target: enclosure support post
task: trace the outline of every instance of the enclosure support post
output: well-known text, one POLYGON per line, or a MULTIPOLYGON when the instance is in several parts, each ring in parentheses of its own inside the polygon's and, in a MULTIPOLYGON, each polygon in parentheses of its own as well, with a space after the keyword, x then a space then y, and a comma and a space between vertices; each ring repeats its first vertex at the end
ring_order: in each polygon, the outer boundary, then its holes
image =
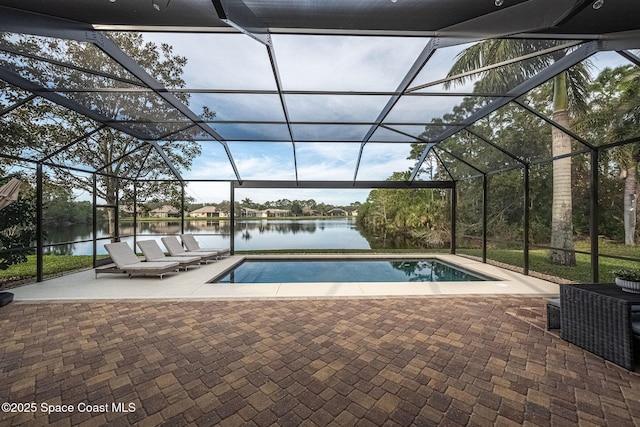
POLYGON ((451 239, 450 248, 451 254, 456 254, 456 240, 457 206, 457 186, 455 181, 453 181, 453 186, 451 190, 451 239))
POLYGON ((234 181, 230 181, 230 219, 229 217, 230 225, 230 254, 233 255, 235 254, 235 186, 234 181))
MULTIPOLYGON (((114 216, 115 226, 114 230, 115 236, 115 242, 120 242, 119 218, 120 186, 120 179, 115 177, 116 186, 115 209, 114 216)), ((135 245, 133 249, 135 253, 135 245)))
POLYGON ((37 282, 43 282, 43 255, 44 254, 43 247, 44 243, 43 234, 43 165, 39 162, 36 169, 36 276, 37 282))
POLYGON ((92 210, 93 220, 92 224, 93 256, 93 268, 97 268, 97 174, 94 172, 92 175, 92 210))
POLYGON ((136 248, 137 240, 137 180, 136 178, 133 182, 133 248, 136 248))
POLYGON ((599 214, 599 203, 598 199, 599 191, 599 171, 598 167, 599 161, 599 151, 595 149, 591 151, 591 189, 590 212, 590 225, 591 255, 591 263, 592 283, 599 283, 599 247, 598 236, 599 214))
POLYGON ((181 182, 181 234, 185 234, 185 228, 184 226, 185 222, 185 218, 184 214, 185 210, 185 189, 184 182, 181 182))
POLYGON ((524 269, 523 274, 528 275, 529 273, 529 257, 530 235, 530 224, 529 226, 530 218, 530 168, 529 164, 524 164, 524 201, 523 224, 524 232, 523 230, 524 248, 524 269))
POLYGON ((485 263, 487 262, 487 233, 488 225, 487 227, 488 209, 488 178, 487 174, 483 174, 483 196, 482 227, 482 262, 485 263))

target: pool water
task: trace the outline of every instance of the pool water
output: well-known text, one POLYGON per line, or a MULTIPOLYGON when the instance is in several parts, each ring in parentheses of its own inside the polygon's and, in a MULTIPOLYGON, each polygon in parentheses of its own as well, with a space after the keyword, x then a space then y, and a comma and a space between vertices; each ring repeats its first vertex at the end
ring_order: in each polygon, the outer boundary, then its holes
POLYGON ((377 259, 341 260, 246 260, 229 271, 211 280, 210 283, 270 283, 315 282, 442 282, 495 280, 495 279, 455 267, 435 259, 408 259, 386 260, 377 259))

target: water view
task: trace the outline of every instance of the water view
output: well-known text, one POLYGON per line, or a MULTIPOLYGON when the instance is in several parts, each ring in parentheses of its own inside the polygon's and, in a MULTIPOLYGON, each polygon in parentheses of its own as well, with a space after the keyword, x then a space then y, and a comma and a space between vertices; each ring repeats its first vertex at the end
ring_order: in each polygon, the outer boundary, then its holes
MULTIPOLYGON (((371 249, 370 244, 357 227, 355 218, 338 218, 336 219, 263 220, 248 220, 236 221, 235 238, 235 249, 239 251, 248 250, 289 249, 371 249)), ((46 245, 52 245, 47 248, 48 253, 79 255, 91 255, 93 250, 92 229, 91 225, 79 225, 81 226, 57 227, 46 230, 47 234, 46 245)), ((185 220, 185 233, 204 234, 197 237, 202 247, 230 247, 230 227, 228 221, 195 221, 185 220)), ((180 221, 138 222, 137 227, 137 239, 156 239, 161 245, 160 238, 167 235, 180 234, 180 221)), ((133 245, 133 237, 123 237, 133 235, 133 223, 121 223, 120 230, 121 240, 133 245)), ((97 239, 105 238, 98 241, 98 254, 106 254, 103 245, 108 242, 108 230, 106 226, 98 228, 97 239)))

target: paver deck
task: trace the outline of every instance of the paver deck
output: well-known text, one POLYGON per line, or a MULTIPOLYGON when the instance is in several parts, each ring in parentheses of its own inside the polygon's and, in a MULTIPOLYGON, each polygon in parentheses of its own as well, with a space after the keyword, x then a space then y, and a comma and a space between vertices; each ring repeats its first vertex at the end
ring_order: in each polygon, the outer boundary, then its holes
POLYGON ((640 425, 640 377, 564 341, 544 330, 544 296, 492 296, 444 297, 259 300, 199 300, 16 302, 0 309, 0 358, 2 403, 36 403, 35 407, 0 414, 0 425, 133 425, 274 425, 492 425, 640 425), (43 413, 49 405, 69 405, 66 412, 43 413))

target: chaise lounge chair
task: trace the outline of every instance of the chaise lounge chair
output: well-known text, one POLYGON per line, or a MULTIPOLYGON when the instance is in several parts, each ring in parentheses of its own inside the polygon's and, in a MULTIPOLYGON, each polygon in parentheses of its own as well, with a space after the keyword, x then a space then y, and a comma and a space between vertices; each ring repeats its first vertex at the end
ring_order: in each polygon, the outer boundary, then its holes
POLYGON ((180 243, 176 236, 169 236, 167 237, 162 237, 161 240, 171 256, 172 257, 188 257, 196 255, 202 258, 203 262, 207 263, 210 261, 215 261, 219 257, 219 253, 215 251, 210 251, 186 252, 180 243))
POLYGON ((193 234, 180 234, 181 238, 183 242, 187 249, 187 252, 194 252, 213 251, 217 252, 221 256, 231 253, 229 248, 200 248, 198 243, 193 234))
POLYGON ((126 242, 105 244, 104 246, 114 262, 119 269, 129 275, 130 278, 135 275, 159 275, 161 279, 165 273, 178 271, 180 264, 179 262, 141 262, 133 251, 126 242))
POLYGON ((175 257, 171 256, 166 256, 158 244, 155 240, 145 240, 143 241, 138 241, 136 245, 140 248, 147 262, 161 262, 174 261, 180 263, 180 268, 187 270, 189 266, 198 266, 203 258, 194 254, 191 256, 179 256, 175 257))

